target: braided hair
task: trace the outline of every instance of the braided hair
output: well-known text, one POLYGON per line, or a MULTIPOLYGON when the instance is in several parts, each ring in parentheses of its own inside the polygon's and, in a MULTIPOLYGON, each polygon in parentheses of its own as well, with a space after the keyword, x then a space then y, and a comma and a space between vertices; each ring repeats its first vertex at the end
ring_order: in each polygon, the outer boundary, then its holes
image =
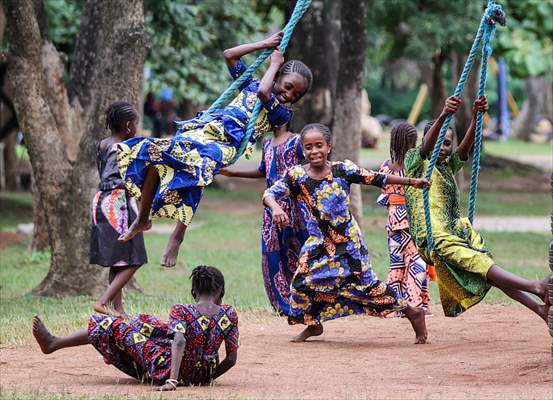
POLYGON ((297 73, 305 79, 307 83, 307 87, 306 92, 310 89, 313 81, 313 76, 312 72, 308 66, 302 62, 298 60, 289 60, 283 64, 279 70, 279 76, 281 76, 293 73, 297 73))
POLYGON ((416 145, 417 137, 417 131, 414 126, 406 122, 402 122, 393 126, 390 135, 391 135, 390 146, 390 157, 392 161, 397 163, 402 164, 407 151, 416 145))
POLYGON ((138 114, 133 105, 127 102, 119 101, 113 103, 107 108, 106 112, 106 116, 105 127, 113 132, 124 132, 127 122, 138 119, 138 114))
POLYGON ((216 268, 212 266, 200 265, 192 270, 190 277, 192 281, 192 292, 194 297, 201 295, 205 295, 216 294, 219 290, 222 296, 224 295, 225 283, 223 274, 216 268))
MULTIPOLYGON (((423 135, 423 137, 434 124, 435 124, 436 120, 437 119, 435 119, 426 123, 424 128, 423 135)), ((452 120, 449 127, 455 137, 456 134, 456 130, 455 121, 453 118, 452 120)))
POLYGON ((312 131, 316 131, 321 133, 327 143, 327 144, 332 145, 332 139, 333 135, 330 129, 326 125, 319 123, 310 123, 305 126, 301 131, 300 136, 302 140, 306 134, 312 131))

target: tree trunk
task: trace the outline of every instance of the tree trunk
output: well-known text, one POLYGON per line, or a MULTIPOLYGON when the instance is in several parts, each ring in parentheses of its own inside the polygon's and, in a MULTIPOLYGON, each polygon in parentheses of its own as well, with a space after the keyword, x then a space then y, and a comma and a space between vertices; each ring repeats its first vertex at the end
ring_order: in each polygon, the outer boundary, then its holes
POLYGON ((313 83, 310 90, 295 108, 292 129, 297 132, 301 130, 307 123, 318 122, 331 126, 332 121, 338 69, 338 60, 340 48, 340 2, 332 0, 314 0, 311 4, 310 8, 296 28, 289 52, 289 58, 296 58, 301 60, 309 66, 313 73, 313 83), (324 43, 324 48, 319 44, 324 43))
MULTIPOLYGON (((475 59, 468 79, 463 92, 461 96, 462 104, 459 110, 455 115, 455 125, 458 143, 461 142, 470 124, 470 121, 472 117, 472 105, 478 94, 479 72, 480 59, 475 59)), ((454 52, 452 55, 452 84, 456 85, 462 72, 466 60, 466 56, 458 52, 454 52)))
POLYGON ((553 92, 551 84, 545 74, 540 76, 528 77, 525 81, 525 93, 527 97, 523 105, 521 112, 516 120, 514 121, 512 130, 513 136, 526 141, 530 140, 530 136, 540 118, 541 117, 553 115, 553 92))
POLYGON ((103 114, 108 105, 115 100, 126 100, 138 106, 142 88, 143 66, 147 49, 147 37, 144 30, 143 2, 130 0, 88 0, 84 10, 69 78, 70 96, 64 82, 64 66, 55 48, 40 32, 33 8, 33 0, 4 0, 8 16, 8 74, 13 88, 15 109, 27 144, 36 184, 49 232, 52 260, 48 274, 36 290, 39 294, 53 296, 96 294, 105 286, 104 274, 96 267, 89 265, 90 201, 98 180, 95 164, 95 143, 104 136, 103 114))
MULTIPOLYGON (((361 106, 367 39, 366 25, 368 5, 368 0, 345 0, 340 3, 342 7, 341 12, 341 28, 340 57, 333 118, 334 145, 332 151, 334 160, 340 160, 349 159, 355 163, 359 162, 359 152, 361 144, 361 106)), ((362 210, 361 193, 359 185, 352 185, 350 208, 358 223, 362 223, 362 210)))
POLYGON ((32 204, 33 206, 33 238, 30 247, 30 251, 44 251, 48 249, 50 245, 47 221, 45 211, 40 199, 40 194, 37 189, 34 177, 31 177, 32 204))
POLYGON ((443 107, 444 102, 447 96, 442 75, 442 68, 446 58, 446 54, 439 49, 432 57, 431 63, 422 63, 420 64, 421 75, 424 81, 427 85, 429 89, 429 94, 431 105, 430 114, 431 118, 436 118, 440 113, 443 107))

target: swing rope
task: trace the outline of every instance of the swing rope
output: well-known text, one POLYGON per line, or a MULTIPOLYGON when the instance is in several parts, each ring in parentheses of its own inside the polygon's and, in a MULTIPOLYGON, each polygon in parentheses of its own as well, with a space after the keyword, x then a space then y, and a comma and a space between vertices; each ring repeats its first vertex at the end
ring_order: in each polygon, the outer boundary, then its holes
MULTIPOLYGON (((203 115, 209 114, 221 108, 229 102, 234 96, 236 92, 246 80, 248 80, 253 74, 273 52, 274 48, 264 50, 239 78, 234 81, 219 97, 208 109, 203 115)), ((283 30, 283 37, 279 46, 282 53, 284 54, 287 48, 293 32, 296 26, 304 14, 310 6, 311 0, 297 0, 295 7, 289 20, 283 30)), ((260 99, 258 98, 248 122, 246 133, 241 142, 240 146, 235 155, 231 163, 235 162, 242 156, 253 136, 256 122, 262 107, 260 99)))
MULTIPOLYGON (((480 76, 478 96, 484 96, 487 77, 487 69, 488 59, 491 53, 490 43, 496 28, 496 22, 505 25, 505 15, 500 5, 490 0, 481 19, 480 25, 453 95, 459 97, 462 93, 470 72, 479 47, 482 41, 482 61, 480 71, 480 76)), ((472 164, 471 177, 471 182, 468 206, 468 217, 472 224, 476 205, 477 189, 480 166, 483 119, 483 114, 478 111, 476 121, 474 151, 472 164)), ((452 114, 448 114, 440 131, 427 168, 425 177, 430 180, 452 118, 452 114)), ((427 244, 427 248, 432 249, 434 244, 431 219, 430 215, 429 192, 429 188, 423 188, 423 197, 426 228, 427 244)))

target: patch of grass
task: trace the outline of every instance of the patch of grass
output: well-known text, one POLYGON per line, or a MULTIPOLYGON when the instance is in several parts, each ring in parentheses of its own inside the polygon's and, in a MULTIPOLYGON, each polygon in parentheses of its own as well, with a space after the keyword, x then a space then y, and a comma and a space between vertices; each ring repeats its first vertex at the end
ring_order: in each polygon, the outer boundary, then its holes
POLYGON ((32 198, 30 192, 0 192, 0 230, 14 229, 18 224, 23 223, 32 222, 32 198))
POLYGON ((485 141, 484 144, 485 151, 497 156, 502 156, 506 157, 510 156, 533 155, 553 155, 553 146, 549 143, 537 143, 527 142, 515 139, 511 139, 504 142, 500 141, 485 141))

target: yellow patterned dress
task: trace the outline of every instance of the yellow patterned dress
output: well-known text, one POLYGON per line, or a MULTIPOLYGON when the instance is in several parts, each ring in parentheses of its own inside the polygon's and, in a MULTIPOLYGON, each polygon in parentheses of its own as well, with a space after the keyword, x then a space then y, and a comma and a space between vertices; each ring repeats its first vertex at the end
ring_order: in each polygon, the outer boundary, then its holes
MULTIPOLYGON (((153 165, 159 174, 160 182, 153 199, 152 210, 152 217, 165 217, 177 220, 186 225, 190 223, 197 208, 203 192, 203 188, 211 183, 215 174, 222 168, 227 167, 232 161, 245 135, 248 123, 256 101, 259 81, 250 79, 241 86, 239 95, 226 107, 209 114, 199 115, 195 118, 178 123, 179 129, 174 138, 162 139, 137 137, 118 144, 118 166, 128 192, 139 199, 147 168, 153 165)), ((273 127, 287 124, 291 117, 291 111, 286 105, 280 104, 274 95, 263 107, 255 126, 255 131, 246 151, 246 156, 250 157, 255 140, 273 127)), ((247 68, 241 61, 236 67, 230 67, 229 71, 234 79, 241 75, 247 68)))
MULTIPOLYGON (((452 317, 457 316, 482 300, 490 288, 486 278, 488 271, 494 262, 481 236, 473 228, 467 218, 461 218, 460 211, 459 191, 453 175, 465 165, 456 151, 446 161, 437 164, 432 175, 432 185, 430 189, 430 200, 431 218, 434 246, 432 250, 427 248, 426 227, 423 203, 423 192, 410 186, 405 188, 411 234, 420 254, 427 263, 434 265, 437 271, 441 302, 445 315, 452 317)), ((412 178, 423 178, 429 162, 421 157, 419 148, 408 150, 404 162, 405 175, 412 178)))

